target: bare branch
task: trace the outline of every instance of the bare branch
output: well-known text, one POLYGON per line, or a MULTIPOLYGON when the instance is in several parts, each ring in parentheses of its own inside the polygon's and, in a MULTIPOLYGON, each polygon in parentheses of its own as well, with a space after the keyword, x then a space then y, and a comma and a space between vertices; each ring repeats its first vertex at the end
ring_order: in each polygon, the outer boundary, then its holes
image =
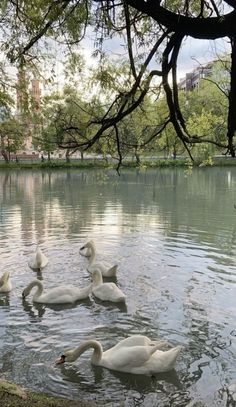
POLYGON ((126 0, 124 0, 124 7, 126 26, 126 31, 128 48, 128 52, 130 63, 132 73, 135 79, 137 79, 137 76, 134 61, 132 49, 132 43, 130 26, 129 9, 126 0))
POLYGON ((120 144, 119 135, 118 129, 116 123, 114 126, 116 138, 117 150, 119 158, 117 167, 116 168, 117 173, 120 175, 119 170, 120 167, 122 163, 122 156, 120 148, 120 144))

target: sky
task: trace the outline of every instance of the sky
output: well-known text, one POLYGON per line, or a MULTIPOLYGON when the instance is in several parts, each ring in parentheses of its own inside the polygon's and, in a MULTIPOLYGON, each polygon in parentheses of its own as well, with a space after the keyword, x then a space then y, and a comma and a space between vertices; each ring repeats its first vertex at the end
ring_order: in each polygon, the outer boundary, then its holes
POLYGON ((178 63, 178 80, 185 77, 186 73, 191 71, 197 67, 205 64, 215 59, 222 54, 230 52, 230 46, 229 41, 227 38, 216 40, 198 40, 188 37, 184 42, 179 56, 178 63))
MULTIPOLYGON (((189 37, 184 40, 179 56, 178 61, 177 80, 185 78, 186 73, 190 72, 199 66, 204 65, 213 60, 224 53, 229 52, 230 48, 229 40, 227 38, 218 40, 199 40, 189 37)), ((63 76, 63 60, 60 46, 55 44, 54 52, 55 52, 57 61, 55 66, 56 80, 57 84, 50 89, 48 89, 49 92, 57 87, 57 90, 62 90, 64 81, 63 76)), ((88 67, 96 67, 96 59, 91 55, 94 51, 94 42, 91 34, 91 37, 88 36, 80 45, 80 50, 84 55, 86 63, 88 67)), ((118 38, 106 41, 104 47, 111 56, 119 59, 125 56, 127 57, 127 53, 122 44, 122 40, 118 38)), ((150 68, 153 69, 158 69, 157 65, 153 62, 150 68)))

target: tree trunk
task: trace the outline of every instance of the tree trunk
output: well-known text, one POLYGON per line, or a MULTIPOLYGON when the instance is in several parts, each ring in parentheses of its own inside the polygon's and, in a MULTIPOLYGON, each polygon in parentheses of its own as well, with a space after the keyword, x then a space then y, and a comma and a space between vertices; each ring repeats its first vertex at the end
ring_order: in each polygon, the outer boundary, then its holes
POLYGON ((231 60, 230 81, 229 102, 228 115, 228 129, 227 133, 228 145, 228 150, 231 156, 235 158, 235 148, 233 140, 236 129, 236 115, 235 111, 236 101, 236 39, 232 37, 231 44, 232 49, 231 56, 231 60))
POLYGON ((140 157, 138 151, 137 147, 136 149, 135 147, 135 154, 134 152, 135 156, 137 165, 140 165, 141 163, 140 157))
POLYGON ((69 163, 70 161, 70 152, 68 148, 66 151, 66 162, 69 163))
POLYGON ((6 150, 2 149, 1 148, 1 153, 6 163, 9 163, 10 159, 9 158, 9 154, 6 150))

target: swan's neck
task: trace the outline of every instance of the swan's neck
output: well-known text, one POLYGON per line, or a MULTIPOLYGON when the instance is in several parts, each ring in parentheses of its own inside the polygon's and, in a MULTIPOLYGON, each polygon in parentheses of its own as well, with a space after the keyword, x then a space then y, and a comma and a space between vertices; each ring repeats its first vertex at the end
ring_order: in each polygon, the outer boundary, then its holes
POLYGON ((36 299, 42 295, 43 291, 43 287, 42 283, 38 280, 36 280, 32 282, 28 285, 27 289, 28 293, 30 293, 33 287, 37 287, 37 289, 33 296, 33 299, 36 299))
POLYGON ((103 282, 102 274, 101 274, 100 270, 95 270, 92 275, 93 287, 95 287, 101 285, 103 282))
POLYGON ((103 352, 102 346, 98 341, 94 340, 88 340, 84 342, 78 347, 71 352, 70 359, 71 362, 76 360, 79 356, 87 350, 87 349, 92 348, 94 349, 93 353, 91 357, 91 363, 95 365, 99 365, 102 358, 103 352))
POLYGON ((89 265, 92 265, 95 261, 96 257, 96 253, 94 245, 91 244, 90 248, 91 252, 91 254, 89 258, 89 265))

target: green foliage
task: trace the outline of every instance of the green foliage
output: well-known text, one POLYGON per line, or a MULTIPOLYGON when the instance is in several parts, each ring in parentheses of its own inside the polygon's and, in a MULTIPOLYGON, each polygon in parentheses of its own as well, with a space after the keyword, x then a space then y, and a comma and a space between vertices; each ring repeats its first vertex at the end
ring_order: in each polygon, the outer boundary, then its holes
POLYGON ((222 118, 209 111, 208 110, 207 112, 205 108, 202 108, 201 112, 198 114, 194 112, 192 114, 189 118, 187 122, 188 129, 190 133, 195 135, 197 136, 212 135, 214 138, 221 124, 222 120, 222 118))
POLYGON ((24 144, 24 133, 22 127, 18 121, 14 118, 9 115, 5 120, 0 123, 0 146, 1 152, 6 162, 7 161, 8 162, 10 158, 10 153, 16 153, 24 144))
POLYGON ((131 78, 130 65, 125 61, 123 59, 118 61, 116 60, 109 60, 104 56, 101 61, 96 68, 92 70, 91 81, 91 85, 99 88, 102 93, 101 97, 103 98, 105 97, 110 99, 108 100, 112 100, 116 94, 125 94, 130 87, 131 82, 131 78))
MULTIPOLYGON (((35 143, 40 150, 47 152, 55 151, 58 147, 60 145, 66 149, 76 142, 77 143, 82 143, 87 140, 94 130, 95 124, 92 123, 92 118, 94 121, 101 110, 101 105, 97 103, 96 98, 95 98, 88 102, 81 99, 74 88, 66 86, 62 95, 55 94, 44 98, 40 119, 39 128, 39 132, 35 139, 35 143)), ((71 153, 75 152, 78 149, 71 148, 71 153)))
POLYGON ((209 157, 201 162, 199 166, 200 167, 213 166, 214 164, 212 157, 209 156, 209 157))
POLYGON ((83 70, 85 66, 86 62, 85 61, 84 56, 77 52, 71 52, 69 55, 67 60, 64 66, 64 69, 65 79, 73 80, 73 77, 76 75, 81 75, 83 79, 83 70))

